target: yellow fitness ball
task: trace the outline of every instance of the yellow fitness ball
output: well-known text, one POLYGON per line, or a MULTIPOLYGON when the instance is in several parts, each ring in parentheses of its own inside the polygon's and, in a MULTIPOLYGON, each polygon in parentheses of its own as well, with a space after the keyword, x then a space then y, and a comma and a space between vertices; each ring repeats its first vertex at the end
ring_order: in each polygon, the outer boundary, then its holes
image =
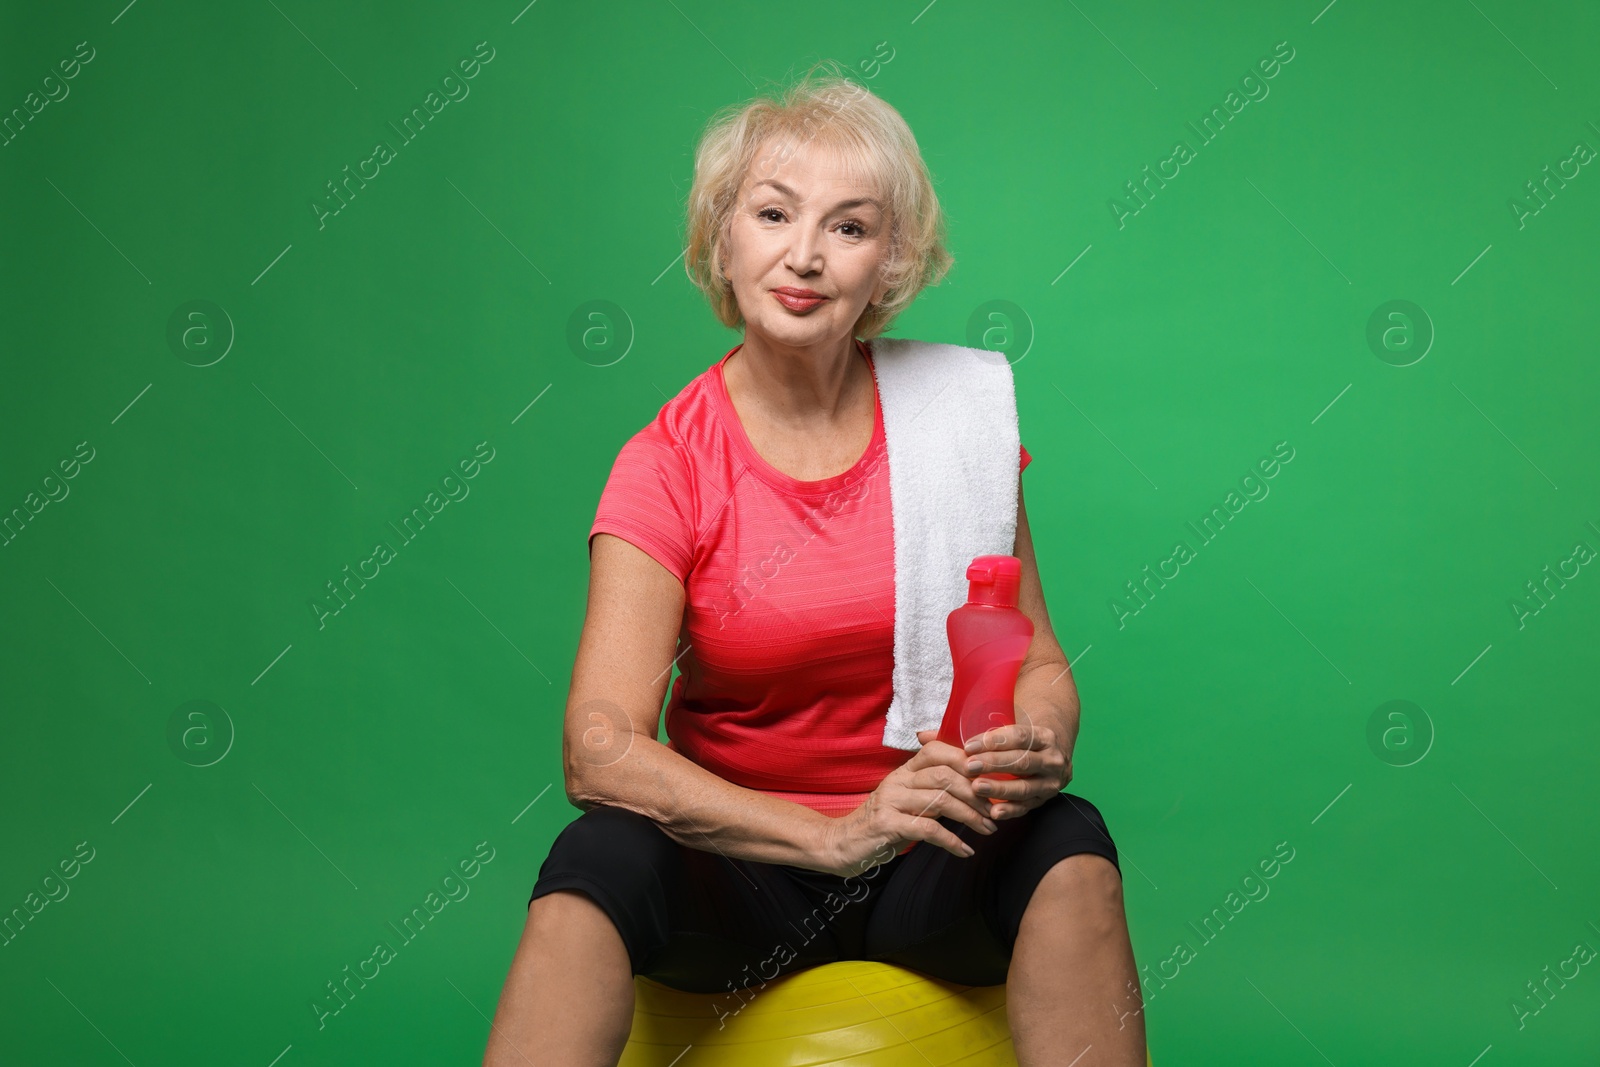
POLYGON ((641 976, 635 976, 635 1010, 631 1033, 618 1067, 803 1067, 826 1064, 849 1064, 855 1067, 999 1067, 1016 1064, 1006 1013, 1006 986, 969 987, 936 979, 915 971, 880 962, 851 960, 811 967, 740 992, 716 994, 682 992, 641 976))

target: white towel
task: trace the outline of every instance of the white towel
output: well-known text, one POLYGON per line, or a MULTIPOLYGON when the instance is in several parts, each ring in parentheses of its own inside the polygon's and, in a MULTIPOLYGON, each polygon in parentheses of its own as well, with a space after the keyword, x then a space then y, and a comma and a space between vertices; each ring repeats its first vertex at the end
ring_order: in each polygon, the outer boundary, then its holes
POLYGON ((949 613, 967 601, 966 569, 976 555, 1014 554, 1018 497, 1020 445, 1012 369, 1003 354, 955 345, 882 337, 871 342, 889 464, 895 567, 893 694, 882 742, 885 746, 916 752, 921 746, 915 732, 939 727, 952 690, 953 669, 946 625, 949 613))

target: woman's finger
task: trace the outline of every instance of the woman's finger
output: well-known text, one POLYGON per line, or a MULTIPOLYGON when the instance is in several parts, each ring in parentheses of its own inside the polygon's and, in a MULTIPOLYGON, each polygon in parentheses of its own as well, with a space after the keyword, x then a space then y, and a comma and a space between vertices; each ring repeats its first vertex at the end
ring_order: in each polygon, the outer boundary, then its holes
POLYGON ((901 822, 896 828, 896 832, 902 837, 908 840, 914 839, 929 842, 945 849, 958 857, 965 858, 971 856, 975 851, 954 833, 942 825, 934 818, 926 816, 917 816, 901 813, 901 822))
POLYGON ((995 805, 995 810, 993 817, 998 821, 1017 818, 1040 806, 1046 798, 1029 798, 1022 801, 1008 801, 995 805))
POLYGON ((981 815, 986 815, 989 806, 987 801, 975 793, 972 778, 943 765, 917 771, 912 777, 911 784, 914 788, 946 790, 981 815))
POLYGON ((989 751, 965 756, 964 772, 970 776, 998 772, 1010 773, 1020 776, 1032 776, 1048 769, 1049 757, 1047 752, 1028 749, 1006 749, 989 751))
POLYGON ((960 767, 966 758, 964 753, 955 746, 935 740, 930 740, 914 755, 908 765, 915 769, 941 766, 960 767))
POLYGON ((965 750, 969 753, 1006 749, 1037 749, 1050 747, 1055 742, 1054 733, 1049 727, 1034 726, 1030 723, 1015 723, 989 729, 966 741, 965 750))
POLYGON ((1052 788, 1049 782, 1040 777, 1007 779, 979 778, 973 783, 974 792, 980 797, 1004 800, 1020 800, 1035 795, 1043 795, 1045 791, 1052 788))
POLYGON ((944 788, 910 790, 907 806, 903 808, 908 814, 933 817, 946 816, 978 832, 986 834, 993 831, 993 822, 988 816, 986 801, 978 800, 985 807, 982 812, 944 788))

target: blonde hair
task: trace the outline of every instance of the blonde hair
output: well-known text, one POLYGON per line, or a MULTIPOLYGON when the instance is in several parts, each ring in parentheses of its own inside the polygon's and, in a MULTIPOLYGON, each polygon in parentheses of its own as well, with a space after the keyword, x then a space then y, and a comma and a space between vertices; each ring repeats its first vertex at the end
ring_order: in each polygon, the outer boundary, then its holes
POLYGON ((945 246, 945 220, 912 130, 893 106, 839 72, 836 61, 824 61, 775 99, 765 96, 719 109, 709 120, 696 149, 693 182, 687 201, 687 244, 684 268, 723 324, 735 330, 745 325, 731 283, 720 270, 740 189, 762 145, 773 140, 773 150, 759 161, 763 176, 811 141, 835 151, 850 179, 876 189, 886 207, 890 231, 889 248, 879 276, 889 285, 882 301, 867 306, 853 328, 854 335, 866 340, 880 335, 925 286, 937 284, 954 261, 945 246), (816 77, 818 67, 834 72, 816 77))

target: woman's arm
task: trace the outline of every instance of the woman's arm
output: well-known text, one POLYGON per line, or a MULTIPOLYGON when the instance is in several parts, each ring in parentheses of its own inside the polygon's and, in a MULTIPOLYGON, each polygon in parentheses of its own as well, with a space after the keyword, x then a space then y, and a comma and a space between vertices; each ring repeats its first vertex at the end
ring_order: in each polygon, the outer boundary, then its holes
POLYGON ((588 605, 567 702, 563 742, 564 784, 569 801, 585 810, 601 803, 637 812, 654 820, 669 837, 683 845, 736 858, 828 871, 825 853, 830 818, 807 807, 735 785, 697 765, 657 740, 662 705, 683 619, 686 593, 676 577, 632 542, 601 532, 592 541, 588 605))
POLYGON ((1020 712, 1026 712, 1036 724, 1050 726, 1063 740, 1064 751, 1070 758, 1079 730, 1079 698, 1066 656, 1053 631, 1046 606, 1032 536, 1019 483, 1016 554, 1023 564, 1017 606, 1034 622, 1034 636, 1019 673, 1015 700, 1020 712))

